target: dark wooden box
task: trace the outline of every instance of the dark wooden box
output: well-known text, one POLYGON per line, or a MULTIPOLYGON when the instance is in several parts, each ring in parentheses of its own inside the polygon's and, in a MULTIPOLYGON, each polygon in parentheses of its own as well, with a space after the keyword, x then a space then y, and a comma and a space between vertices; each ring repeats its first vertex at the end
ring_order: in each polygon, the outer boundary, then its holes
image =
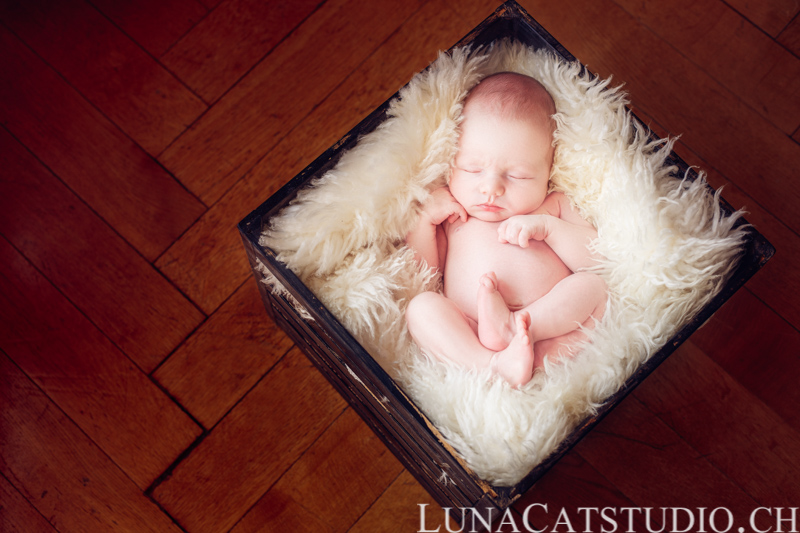
MULTIPOLYGON (((388 100, 241 222, 238 227, 267 312, 286 332, 403 464, 443 507, 473 508, 487 516, 498 518, 507 507, 520 496, 701 325, 773 256, 774 247, 750 227, 745 253, 735 272, 721 291, 701 312, 631 376, 620 390, 606 401, 596 416, 585 419, 552 454, 512 487, 494 486, 479 478, 464 465, 428 419, 394 381, 290 270, 275 259, 274 252, 257 244, 265 223, 294 198, 298 190, 333 167, 343 153, 354 146, 361 135, 371 132, 386 118, 388 100), (261 280, 264 266, 313 317, 313 321, 303 320, 288 300, 272 293, 261 280)), ((535 48, 547 48, 570 62, 576 59, 566 50, 514 1, 503 5, 492 15, 454 46, 486 44, 499 39, 511 37, 535 48)), ((682 175, 689 166, 673 153, 669 158, 682 175)), ((729 206, 723 202, 723 207, 730 212, 729 206)))

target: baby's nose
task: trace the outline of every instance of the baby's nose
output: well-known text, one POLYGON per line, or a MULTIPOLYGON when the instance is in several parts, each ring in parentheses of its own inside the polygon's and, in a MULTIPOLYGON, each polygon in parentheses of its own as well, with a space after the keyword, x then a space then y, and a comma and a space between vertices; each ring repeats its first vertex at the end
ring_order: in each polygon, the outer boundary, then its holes
POLYGON ((496 173, 487 173, 481 182, 480 189, 481 194, 492 197, 502 196, 504 190, 502 180, 496 173))

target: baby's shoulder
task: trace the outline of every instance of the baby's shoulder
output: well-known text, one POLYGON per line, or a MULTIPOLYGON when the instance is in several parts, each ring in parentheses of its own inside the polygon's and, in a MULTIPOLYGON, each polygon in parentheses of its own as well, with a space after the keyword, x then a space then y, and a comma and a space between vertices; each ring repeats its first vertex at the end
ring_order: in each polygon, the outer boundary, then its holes
POLYGON ((544 202, 555 202, 560 204, 564 202, 569 203, 569 198, 562 192, 558 191, 554 191, 547 194, 544 202))
POLYGON ((560 217, 563 209, 566 208, 568 209, 570 204, 569 199, 561 192, 552 192, 547 195, 539 208, 534 212, 538 214, 548 214, 553 216, 560 217))
POLYGON ((565 193, 561 192, 552 192, 544 199, 543 206, 548 205, 547 213, 557 217, 568 222, 579 225, 592 226, 592 224, 584 218, 577 207, 565 193))

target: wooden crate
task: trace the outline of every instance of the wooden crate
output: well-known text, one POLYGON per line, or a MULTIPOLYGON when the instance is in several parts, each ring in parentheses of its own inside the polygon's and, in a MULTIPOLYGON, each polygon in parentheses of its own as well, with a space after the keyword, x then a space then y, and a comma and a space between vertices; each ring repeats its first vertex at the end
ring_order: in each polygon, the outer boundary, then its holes
MULTIPOLYGON (((342 154, 355 145, 359 137, 374 130, 385 118, 389 99, 240 223, 239 228, 251 266, 268 313, 286 332, 403 464, 442 507, 475 509, 486 517, 497 518, 538 479, 701 325, 773 256, 774 248, 755 230, 749 228, 745 254, 736 271, 718 295, 688 324, 633 374, 619 391, 607 400, 596 415, 583 420, 552 454, 512 487, 494 486, 479 478, 467 467, 446 443, 436 428, 394 381, 292 272, 275 259, 275 253, 258 245, 259 236, 267 220, 278 213, 313 178, 321 176, 335 165, 342 154), (312 321, 304 320, 289 301, 274 294, 262 283, 264 266, 313 317, 312 321)), ((547 48, 570 62, 576 59, 515 2, 509 1, 454 46, 487 44, 498 39, 512 37, 534 48, 547 48)), ((681 176, 689 166, 672 153, 668 162, 677 166, 681 176)), ((730 207, 723 201, 723 208, 730 212, 730 207)))

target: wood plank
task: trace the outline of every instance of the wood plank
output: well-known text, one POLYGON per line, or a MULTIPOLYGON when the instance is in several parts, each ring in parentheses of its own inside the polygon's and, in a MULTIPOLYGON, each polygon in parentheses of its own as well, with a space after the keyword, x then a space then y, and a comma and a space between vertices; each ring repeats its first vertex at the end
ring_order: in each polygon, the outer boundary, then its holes
POLYGON ((360 0, 335 0, 324 4, 216 105, 163 154, 161 161, 191 190, 209 205, 217 200, 324 98, 414 11, 422 0, 407 2, 392 0, 365 3, 360 0))
POLYGON ((246 194, 230 193, 217 203, 162 255, 156 263, 156 267, 196 303, 208 315, 214 313, 224 300, 251 275, 250 265, 246 257, 236 224, 263 201, 279 189, 283 183, 273 176, 263 176, 264 180, 259 183, 264 187, 253 188, 237 184, 236 191, 243 191, 247 189, 246 194))
POLYGON ((96 212, 148 259, 153 260, 205 210, 204 206, 181 186, 157 163, 90 104, 6 29, 0 27, 0 47, 5 51, 0 56, 0 120, 11 133, 26 146, 96 212))
POLYGON ((0 348, 110 457, 143 489, 150 485, 200 433, 200 429, 94 326, 21 256, 17 253, 5 239, 0 239, 0 348))
POLYGON ((614 76, 615 83, 624 83, 631 96, 634 106, 657 118, 669 132, 682 135, 682 140, 706 161, 713 161, 714 166, 729 179, 761 204, 771 206, 772 213, 795 231, 800 231, 800 210, 795 209, 800 197, 800 147, 718 83, 644 27, 610 0, 602 0, 584 5, 577 0, 560 4, 532 0, 522 3, 563 45, 602 77, 614 76), (563 16, 565 11, 571 13, 569 20, 563 16), (652 60, 657 51, 658 61, 652 60))
POLYGON ((772 0, 765 2, 754 2, 747 0, 726 0, 730 5, 770 35, 776 37, 796 15, 800 10, 800 6, 796 1, 790 0, 772 0))
POLYGON ((724 186, 722 193, 724 199, 737 209, 745 209, 747 221, 776 247, 777 252, 764 268, 760 271, 747 283, 747 287, 796 328, 800 328, 800 301, 794 295, 800 293, 800 278, 796 273, 795 267, 800 259, 800 236, 771 214, 768 206, 762 206, 732 183, 725 183, 718 173, 711 171, 708 175, 708 182, 715 187, 724 186))
POLYGON ((737 293, 699 330, 692 337, 692 343, 704 352, 728 373, 734 379, 762 401, 796 430, 800 432, 800 413, 796 407, 800 402, 800 391, 796 385, 800 380, 800 333, 749 291, 743 290, 737 293))
POLYGON ((294 344, 274 323, 267 315, 254 281, 243 285, 153 374, 154 378, 190 413, 206 428, 214 426, 294 344))
MULTIPOLYGON (((557 531, 565 526, 560 516, 563 509, 569 517, 578 518, 585 524, 586 514, 581 508, 603 508, 607 507, 617 509, 634 506, 633 502, 622 493, 606 478, 595 469, 579 454, 573 450, 563 457, 526 493, 513 506, 522 519, 518 524, 529 524, 531 528, 549 531, 557 531)), ((646 531, 646 525, 642 516, 632 515, 633 531, 646 531)), ((602 523, 596 514, 589 513, 589 521, 595 526, 584 529, 595 531, 599 529, 597 524, 602 523)))
POLYGON ((208 9, 212 9, 218 5, 223 1, 221 0, 197 0, 202 4, 208 9))
MULTIPOLYGON (((712 461, 725 461, 724 471, 733 470, 728 475, 752 494, 760 494, 759 502, 769 504, 782 495, 773 491, 776 481, 791 472, 791 463, 769 456, 796 448, 800 416, 796 408, 798 397, 797 383, 800 378, 800 333, 786 320, 798 318, 796 295, 800 287, 800 281, 793 266, 800 253, 800 237, 771 216, 767 211, 713 169, 707 177, 714 188, 724 186, 723 195, 735 208, 746 208, 748 219, 777 246, 778 254, 747 284, 748 289, 738 291, 691 339, 682 349, 684 367, 667 375, 674 379, 666 389, 658 385, 659 377, 648 379, 635 393, 641 400, 642 390, 655 395, 668 411, 676 411, 693 398, 692 391, 703 391, 702 398, 693 400, 688 415, 681 411, 670 417, 680 421, 674 428, 692 443, 712 461), (762 476, 777 468, 777 476, 765 481, 762 476), (681 388, 681 393, 668 393, 668 387, 681 388), (763 424, 776 425, 764 430, 763 424)), ((703 161, 680 142, 675 148, 688 163, 702 165, 703 161)), ((678 365, 674 354, 663 366, 678 365)))
MULTIPOLYGON (((636 397, 628 397, 576 446, 575 450, 638 507, 653 507, 659 510, 663 507, 685 507, 690 509, 726 507, 738 521, 737 525, 745 525, 750 514, 759 504, 735 484, 648 409, 636 397)), ((759 529, 766 529, 763 522, 757 521, 759 529)))
POLYGON ((4 355, 0 354, 0 427, 5 428, 0 433, 0 471, 42 515, 47 517, 54 528, 59 531, 94 533, 128 531, 162 533, 179 531, 172 521, 144 496, 139 488, 56 406, 4 355))
POLYGON ((208 9, 199 0, 91 0, 92 4, 129 36, 151 54, 157 58, 161 56, 201 20, 208 14, 208 9))
POLYGON ((85 97, 151 155, 157 155, 208 107, 203 102, 96 10, 82 0, 65 0, 57 2, 46 0, 17 0, 0 3, 0 19, 20 38, 85 97))
POLYGON ((271 490, 259 503, 265 503, 256 507, 231 532, 258 531, 269 533, 277 531, 281 532, 306 533, 329 533, 333 531, 327 522, 328 518, 316 515, 311 512, 303 505, 288 495, 271 490))
POLYGON ((313 524, 316 531, 346 532, 403 470, 399 462, 352 409, 348 409, 259 501, 230 533, 251 533, 273 531, 303 531, 313 524), (288 524, 300 524, 306 528, 288 528, 288 524))
MULTIPOLYGON (((691 342, 686 342, 663 364, 661 369, 633 393, 645 406, 674 430, 706 459, 763 506, 776 507, 790 505, 800 490, 800 434, 738 383, 691 342)), ((770 365, 777 374, 785 369, 778 361, 771 360, 770 365)), ((795 351, 794 362, 784 370, 797 369, 798 355, 795 351)))
POLYGON ((795 17, 792 21, 779 35, 777 39, 778 41, 796 55, 800 57, 800 17, 795 17))
POLYGON ((4 476, 0 475, 0 531, 7 533, 26 533, 32 531, 54 533, 57 531, 50 524, 8 481, 4 476))
POLYGON ((205 318, 199 311, 99 217, 43 166, 4 129, 0 128, 0 164, 6 175, 0 185, 0 231, 100 329, 147 373, 155 368, 205 318))
POLYGON ((265 2, 257 0, 228 0, 215 9, 180 40, 162 58, 163 63, 207 102, 215 102, 316 9, 319 4, 318 0, 297 0, 293 2, 265 2))
POLYGON ((671 3, 668 9, 662 3, 628 0, 614 0, 626 11, 719 82, 785 133, 792 134, 800 122, 800 59, 790 53, 726 4, 717 0, 686 0, 671 3))
POLYGON ((237 232, 218 230, 227 227, 232 228, 248 213, 260 205, 284 183, 294 176, 406 83, 436 57, 438 50, 448 48, 469 30, 452 22, 456 16, 441 0, 428 3, 412 17, 321 103, 218 202, 159 259, 156 265, 206 312, 212 312, 250 273, 237 232))
POLYGON ((169 478, 154 489, 153 497, 184 528, 190 531, 226 531, 236 524, 239 520, 345 409, 346 403, 296 347, 286 355, 210 433, 190 455, 180 463, 169 478))
POLYGON ((353 533, 406 533, 410 531, 459 531, 458 525, 454 520, 447 521, 443 510, 413 477, 407 470, 403 470, 386 491, 348 532, 353 533), (422 514, 424 509, 424 518, 422 514))

